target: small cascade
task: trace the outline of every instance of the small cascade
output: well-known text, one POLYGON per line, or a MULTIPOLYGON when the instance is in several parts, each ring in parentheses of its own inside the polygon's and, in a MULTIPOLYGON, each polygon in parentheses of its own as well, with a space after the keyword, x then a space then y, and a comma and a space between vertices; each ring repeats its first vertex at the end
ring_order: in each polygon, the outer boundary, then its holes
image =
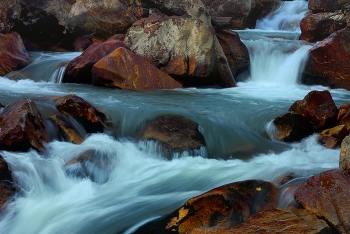
POLYGON ((65 68, 65 66, 61 66, 56 70, 55 70, 51 77, 51 82, 56 83, 62 83, 62 81, 66 66, 65 68))
POLYGON ((304 16, 308 8, 308 1, 302 0, 297 0, 293 1, 283 1, 280 7, 275 11, 271 13, 266 17, 262 19, 257 21, 256 29, 269 30, 274 30, 293 31, 297 32, 301 30, 299 26, 301 20, 304 16))

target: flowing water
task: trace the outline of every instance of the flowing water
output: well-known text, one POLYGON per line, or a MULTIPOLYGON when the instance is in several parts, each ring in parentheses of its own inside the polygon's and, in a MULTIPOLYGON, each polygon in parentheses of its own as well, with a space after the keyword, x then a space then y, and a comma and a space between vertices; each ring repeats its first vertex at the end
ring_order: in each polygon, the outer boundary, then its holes
MULTIPOLYGON (((251 71, 246 72, 236 88, 221 89, 216 87, 167 90, 137 91, 129 91, 76 84, 60 84, 60 80, 65 64, 80 53, 31 53, 35 60, 31 65, 18 72, 10 74, 14 81, 0 76, 0 101, 3 105, 22 98, 30 98, 36 102, 45 119, 55 110, 44 98, 48 96, 61 96, 73 93, 83 98, 107 113, 115 128, 104 133, 88 135, 85 141, 79 145, 55 140, 47 145, 48 151, 44 154, 39 154, 35 151, 23 153, 1 151, 1 154, 8 162, 20 191, 9 205, 7 210, 0 218, 0 233, 52 234, 57 233, 131 233, 134 227, 151 219, 168 213, 179 207, 188 199, 215 187, 231 182, 252 179, 259 179, 271 181, 287 173, 293 173, 299 181, 322 171, 338 167, 339 150, 326 149, 316 143, 315 134, 297 143, 288 144, 265 139, 264 134, 273 119, 284 113, 295 100, 302 99, 310 90, 324 90, 329 88, 318 86, 305 86, 298 83, 307 55, 307 50, 312 46, 294 39, 298 37, 298 31, 279 31, 286 28, 269 28, 267 23, 260 23, 266 25, 256 30, 247 30, 239 32, 251 55, 251 71), (175 155, 173 160, 167 162, 160 152, 157 144, 153 142, 135 142, 132 136, 144 121, 165 113, 173 113, 186 116, 198 123, 206 141, 207 146, 195 152, 186 152, 175 155), (65 164, 86 150, 93 152, 95 159, 85 163, 84 168, 91 177, 82 176, 82 167, 65 164)), ((348 100, 350 96, 348 91, 337 89, 330 91, 338 106, 348 100)), ((294 1, 287 4, 294 4, 292 15, 302 14, 308 2, 294 1)), ((277 12, 267 18, 275 25, 280 18, 277 12)), ((287 206, 292 197, 280 200, 280 206, 287 206)))

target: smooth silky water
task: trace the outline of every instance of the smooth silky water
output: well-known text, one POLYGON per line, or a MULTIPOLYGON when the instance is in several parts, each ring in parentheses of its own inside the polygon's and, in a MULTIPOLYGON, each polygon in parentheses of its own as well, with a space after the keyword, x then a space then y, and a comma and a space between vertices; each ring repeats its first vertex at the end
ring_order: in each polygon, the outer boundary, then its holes
MULTIPOLYGON (((221 89, 217 87, 189 88, 170 90, 130 91, 76 84, 61 84, 60 80, 65 64, 80 53, 48 53, 40 52, 32 53, 35 62, 22 70, 8 75, 17 82, 0 76, 0 102, 5 105, 22 98, 30 98, 36 102, 45 119, 56 110, 45 98, 52 96, 61 96, 73 93, 83 98, 107 113, 114 128, 103 133, 88 135, 85 141, 79 145, 55 140, 47 145, 48 152, 42 154, 32 151, 26 153, 8 152, 4 151, 0 153, 7 161, 20 190, 1 217, 0 222, 1 233, 51 234, 58 233, 131 233, 134 227, 151 219, 168 213, 179 207, 188 199, 223 184, 250 179, 258 179, 271 181, 287 173, 293 173, 299 181, 322 171, 338 167, 339 149, 335 150, 327 149, 316 143, 315 134, 297 143, 287 144, 266 139, 265 133, 274 118, 286 112, 293 102, 303 98, 310 90, 324 90, 329 88, 318 86, 306 86, 298 84, 307 56, 307 51, 311 45, 294 39, 298 37, 298 31, 282 31, 278 28, 266 28, 266 21, 261 29, 238 31, 249 50, 251 58, 251 70, 236 78, 240 81, 237 88, 221 89), (184 115, 198 123, 208 145, 195 152, 186 152, 174 155, 174 159, 170 161, 164 159, 157 144, 153 142, 136 142, 133 136, 143 122, 156 116, 165 113, 184 115), (96 160, 85 165, 95 183, 85 177, 78 176, 81 168, 72 166, 63 166, 68 162, 86 150, 93 150, 96 160)), ((337 105, 347 102, 350 96, 349 91, 338 89, 330 90, 337 105)), ((294 1, 287 4, 295 3, 296 12, 304 10, 307 3, 302 1, 294 1)), ((281 207, 287 206, 292 198, 287 196, 279 202, 281 207)))

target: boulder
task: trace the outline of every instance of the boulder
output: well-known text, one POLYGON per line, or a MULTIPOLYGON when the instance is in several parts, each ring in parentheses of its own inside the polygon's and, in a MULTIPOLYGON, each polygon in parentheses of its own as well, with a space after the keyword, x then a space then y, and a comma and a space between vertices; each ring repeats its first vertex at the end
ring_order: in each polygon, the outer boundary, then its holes
POLYGON ((3 110, 0 115, 0 150, 19 151, 27 151, 32 148, 33 148, 39 151, 45 151, 45 145, 49 140, 48 134, 45 130, 45 126, 42 119, 41 115, 37 108, 35 103, 28 99, 22 99, 10 105, 6 106, 3 110))
POLYGON ((321 217, 337 229, 340 233, 350 233, 350 211, 347 206, 350 202, 350 177, 339 169, 336 169, 323 172, 310 178, 301 184, 295 193, 295 198, 305 209, 310 211, 319 217, 321 217))
POLYGON ((12 174, 8 167, 8 164, 0 154, 0 213, 5 210, 6 206, 7 202, 8 203, 15 193, 15 189, 13 185, 13 181, 12 174))
POLYGON ((338 125, 338 126, 328 129, 322 131, 320 135, 318 136, 316 140, 327 148, 333 149, 338 147, 346 136, 348 135, 348 132, 345 126, 346 125, 338 125))
POLYGON ((338 113, 338 109, 334 102, 330 93, 327 89, 323 91, 311 91, 305 96, 303 100, 299 100, 293 103, 289 110, 290 111, 300 114, 308 119, 312 123, 314 128, 318 131, 321 131, 328 128, 335 126, 336 122, 336 118, 338 113))
POLYGON ((21 6, 18 2, 17 0, 2 0, 0 3, 0 33, 8 33, 13 28, 15 21, 19 18, 21 10, 21 6))
POLYGON ((238 33, 230 30, 217 30, 216 35, 221 46, 228 61, 231 71, 234 76, 237 76, 244 71, 248 69, 250 65, 250 61, 249 54, 248 50, 244 43, 240 40, 238 33))
POLYGON ((274 127, 276 128, 275 131, 271 131, 270 133, 270 137, 277 140, 287 142, 292 142, 299 141, 304 138, 314 133, 316 131, 315 130, 309 120, 305 117, 300 114, 296 113, 287 113, 283 115, 278 117, 273 120, 274 127))
POLYGON ((341 144, 341 148, 339 162, 339 168, 344 172, 349 175, 350 175, 350 136, 346 136, 342 142, 341 144))
POLYGON ((350 90, 350 66, 349 62, 350 58, 350 24, 348 26, 334 33, 324 40, 312 47, 309 52, 310 55, 305 67, 303 75, 301 80, 303 84, 316 85, 314 84, 328 86, 332 88, 342 88, 350 90))
POLYGON ((140 129, 136 138, 139 140, 152 140, 157 142, 161 145, 166 156, 170 157, 170 152, 182 152, 188 150, 194 150, 199 149, 203 146, 206 146, 205 140, 202 134, 199 130, 197 123, 183 116, 171 114, 164 114, 166 115, 161 115, 143 124, 140 129))
POLYGON ((135 90, 152 89, 161 89, 180 88, 183 86, 174 79, 151 64, 141 57, 124 48, 119 48, 114 51, 97 62, 92 69, 92 77, 94 85, 112 87, 123 89, 135 90))
POLYGON ((349 1, 347 0, 309 0, 308 6, 310 10, 311 10, 314 12, 330 12, 338 10, 340 10, 342 6, 343 5, 349 1))
POLYGON ((339 121, 343 120, 342 119, 347 113, 348 112, 350 111, 350 103, 346 103, 342 104, 339 108, 339 109, 336 121, 339 123, 339 121))
POLYGON ((350 131, 350 111, 346 112, 346 113, 338 123, 338 125, 345 125, 346 128, 349 133, 350 131))
POLYGON ((76 130, 74 126, 73 126, 68 122, 70 122, 67 118, 67 117, 59 113, 56 113, 52 115, 51 114, 50 118, 57 128, 59 133, 64 140, 75 144, 79 144, 83 142, 84 141, 84 137, 76 130))
POLYGON ((14 70, 20 69, 24 67, 30 63, 31 59, 24 46, 21 38, 18 33, 14 33, 2 34, 0 32, 0 76, 3 76, 14 70))
POLYGON ((152 233, 156 234, 165 233, 190 233, 194 230, 200 228, 228 228, 236 226, 244 222, 252 215, 259 212, 275 208, 278 196, 278 189, 271 183, 258 180, 247 180, 249 181, 238 182, 225 185, 216 188, 196 197, 192 198, 186 202, 183 206, 167 215, 146 224, 139 228, 135 233, 152 233))
POLYGON ((225 1, 217 0, 202 0, 208 11, 211 17, 232 17, 230 24, 230 28, 237 29, 254 28, 256 23, 257 19, 262 17, 275 10, 280 4, 281 0, 263 0, 259 1, 255 0, 244 1, 236 0, 229 0, 225 1))
POLYGON ((330 234, 332 233, 330 228, 325 221, 319 219, 314 215, 303 209, 287 208, 282 209, 273 209, 265 211, 260 212, 251 216, 243 223, 237 226, 232 228, 214 229, 197 229, 188 233, 193 234, 200 234, 204 233, 209 234, 223 234, 242 233, 246 234, 267 233, 278 233, 299 234, 303 233, 312 234, 330 234))
POLYGON ((64 73, 62 81, 64 83, 81 83, 92 84, 92 79, 91 70, 94 64, 104 57, 112 52, 116 49, 120 47, 125 47, 125 44, 123 42, 115 40, 108 40, 101 43, 95 43, 90 46, 79 56, 73 59, 67 66, 64 73))
POLYGON ((148 17, 135 22, 128 31, 124 41, 133 52, 143 57, 164 72, 180 81, 186 86, 193 86, 219 84, 224 87, 232 87, 237 85, 231 72, 225 55, 215 35, 215 32, 210 23, 209 19, 202 12, 199 18, 192 17, 188 15, 168 17, 160 13, 154 13, 148 17))
POLYGON ((95 33, 91 33, 93 34, 86 35, 75 39, 74 44, 74 50, 77 51, 84 51, 90 46, 95 43, 101 43, 105 41, 105 39, 104 38, 97 35, 96 37, 95 33))
POLYGON ((314 14, 308 14, 301 20, 300 25, 301 31, 300 40, 305 40, 311 42, 321 41, 326 38, 334 32, 346 27, 347 24, 346 19, 346 15, 339 11, 333 12, 322 12, 314 14))
POLYGON ((81 124, 82 124, 85 129, 87 133, 93 133, 102 132, 110 127, 106 123, 107 118, 106 114, 99 110, 83 99, 75 95, 70 94, 70 95, 59 97, 54 99, 54 102, 58 110, 63 114, 72 117, 76 120, 81 124))

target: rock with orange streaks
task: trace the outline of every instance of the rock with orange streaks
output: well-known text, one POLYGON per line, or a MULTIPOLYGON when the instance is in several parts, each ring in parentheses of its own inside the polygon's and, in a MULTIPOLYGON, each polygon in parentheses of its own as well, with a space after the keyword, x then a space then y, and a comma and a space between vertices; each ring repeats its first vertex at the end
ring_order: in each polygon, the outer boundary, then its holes
POLYGON ((73 94, 65 96, 59 97, 54 99, 54 102, 57 108, 61 113, 72 117, 82 124, 85 129, 87 133, 103 132, 104 129, 109 129, 106 123, 107 118, 106 114, 99 110, 83 99, 73 94))
POLYGON ((323 145, 327 148, 333 149, 339 147, 344 138, 349 134, 345 125, 338 125, 334 127, 329 129, 323 130, 317 138, 318 143, 319 143, 323 145))
POLYGON ((323 91, 311 91, 305 96, 303 100, 299 100, 293 103, 294 104, 288 110, 299 114, 305 117, 311 122, 313 126, 317 131, 321 131, 328 128, 335 126, 336 122, 336 118, 338 113, 338 109, 334 102, 330 93, 327 89, 323 91))
POLYGON ((150 89, 162 89, 179 88, 183 86, 174 79, 151 64, 141 57, 124 48, 119 48, 114 51, 97 62, 92 69, 93 85, 112 87, 123 89, 135 90, 150 89))
POLYGON ((73 59, 67 66, 65 70, 62 82, 67 83, 84 83, 91 84, 92 82, 91 70, 94 64, 104 57, 112 52, 116 49, 120 47, 125 47, 125 44, 123 42, 115 40, 108 40, 101 43, 95 43, 90 46, 79 56, 73 59))
POLYGON ((39 151, 45 151, 45 145, 49 140, 48 134, 45 130, 45 126, 40 113, 35 103, 28 99, 23 99, 9 105, 4 108, 0 115, 0 149, 4 150, 15 151, 23 151, 25 152, 32 148, 33 148, 39 151))
POLYGON ((2 34, 0 32, 0 76, 3 76, 14 70, 22 68, 30 63, 31 59, 25 48, 22 40, 19 34, 12 32, 14 33, 2 34))
POLYGON ((275 208, 277 202, 278 194, 277 188, 271 183, 258 180, 248 180, 229 184, 218 187, 199 196, 190 199, 180 208, 165 216, 146 224, 138 229, 135 233, 149 234, 172 233, 190 233, 194 230, 200 228, 229 228, 241 224, 252 215, 258 212, 275 208))
POLYGON ((318 216, 323 218, 341 233, 350 233, 350 211, 348 208, 350 201, 350 176, 344 172, 338 169, 323 172, 310 178, 301 184, 295 193, 295 200, 301 204, 306 209, 318 216))

